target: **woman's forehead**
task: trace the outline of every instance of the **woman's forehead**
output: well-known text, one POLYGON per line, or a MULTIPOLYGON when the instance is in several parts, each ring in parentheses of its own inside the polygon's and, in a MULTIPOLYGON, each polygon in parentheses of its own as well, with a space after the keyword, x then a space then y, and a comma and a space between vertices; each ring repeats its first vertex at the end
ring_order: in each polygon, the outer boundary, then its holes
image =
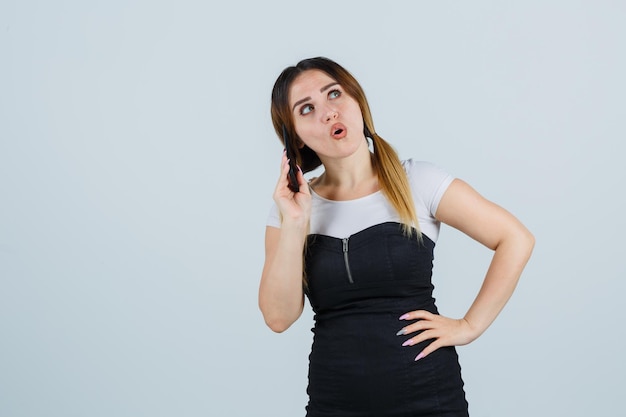
POLYGON ((289 92, 289 100, 290 104, 309 96, 313 94, 329 84, 337 82, 326 73, 320 70, 313 69, 311 70, 307 70, 298 75, 291 84, 289 92))

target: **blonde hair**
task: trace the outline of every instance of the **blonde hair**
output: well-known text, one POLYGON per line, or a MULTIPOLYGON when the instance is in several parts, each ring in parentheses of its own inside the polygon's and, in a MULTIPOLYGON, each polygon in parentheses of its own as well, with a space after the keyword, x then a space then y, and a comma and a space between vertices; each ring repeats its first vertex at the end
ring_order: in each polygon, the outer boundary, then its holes
POLYGON ((421 235, 408 177, 396 152, 391 145, 375 133, 374 125, 370 109, 364 91, 356 79, 344 68, 330 59, 322 57, 304 59, 296 65, 288 67, 280 74, 273 87, 271 99, 271 115, 274 128, 282 144, 282 125, 286 128, 290 142, 289 147, 293 150, 298 164, 305 173, 313 170, 321 165, 321 161, 315 152, 306 146, 302 147, 297 146, 300 140, 297 135, 289 106, 289 90, 296 77, 306 70, 322 70, 341 85, 349 95, 357 101, 360 107, 363 118, 365 136, 373 141, 373 168, 377 174, 381 190, 397 212, 399 216, 405 233, 411 236, 413 228, 417 231, 418 239, 421 235))

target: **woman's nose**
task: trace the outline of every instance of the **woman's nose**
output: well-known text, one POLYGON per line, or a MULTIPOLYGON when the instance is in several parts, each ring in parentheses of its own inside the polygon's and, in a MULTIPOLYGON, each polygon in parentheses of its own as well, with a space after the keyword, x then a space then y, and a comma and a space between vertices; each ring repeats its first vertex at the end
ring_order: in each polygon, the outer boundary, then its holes
POLYGON ((332 109, 328 109, 325 116, 325 121, 330 121, 336 119, 338 116, 338 114, 336 110, 332 109))

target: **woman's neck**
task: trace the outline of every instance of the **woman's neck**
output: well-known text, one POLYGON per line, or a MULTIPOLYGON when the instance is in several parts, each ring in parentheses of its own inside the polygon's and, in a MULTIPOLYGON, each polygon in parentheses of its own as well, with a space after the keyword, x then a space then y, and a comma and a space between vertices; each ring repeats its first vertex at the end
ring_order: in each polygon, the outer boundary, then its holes
POLYGON ((349 200, 359 198, 377 192, 380 188, 378 184, 378 178, 372 162, 372 156, 367 147, 364 152, 360 151, 348 158, 344 158, 340 160, 324 161, 324 173, 311 182, 311 186, 318 195, 330 200, 349 200))

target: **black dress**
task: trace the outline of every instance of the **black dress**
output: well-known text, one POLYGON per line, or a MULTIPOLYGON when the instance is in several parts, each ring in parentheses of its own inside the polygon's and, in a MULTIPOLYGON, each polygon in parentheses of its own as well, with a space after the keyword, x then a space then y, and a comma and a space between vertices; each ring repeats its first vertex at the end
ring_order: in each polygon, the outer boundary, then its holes
POLYGON ((317 234, 309 234, 305 258, 307 284, 305 291, 315 313, 313 346, 310 354, 307 417, 364 417, 467 416, 468 412, 457 354, 453 347, 440 348, 421 360, 413 361, 428 342, 405 348, 401 344, 411 336, 396 336, 397 332, 408 323, 398 318, 406 312, 422 309, 437 313, 432 293, 433 287, 431 282, 434 242, 423 234, 421 242, 415 237, 405 237, 399 223, 387 222, 372 226, 344 239, 317 234))

